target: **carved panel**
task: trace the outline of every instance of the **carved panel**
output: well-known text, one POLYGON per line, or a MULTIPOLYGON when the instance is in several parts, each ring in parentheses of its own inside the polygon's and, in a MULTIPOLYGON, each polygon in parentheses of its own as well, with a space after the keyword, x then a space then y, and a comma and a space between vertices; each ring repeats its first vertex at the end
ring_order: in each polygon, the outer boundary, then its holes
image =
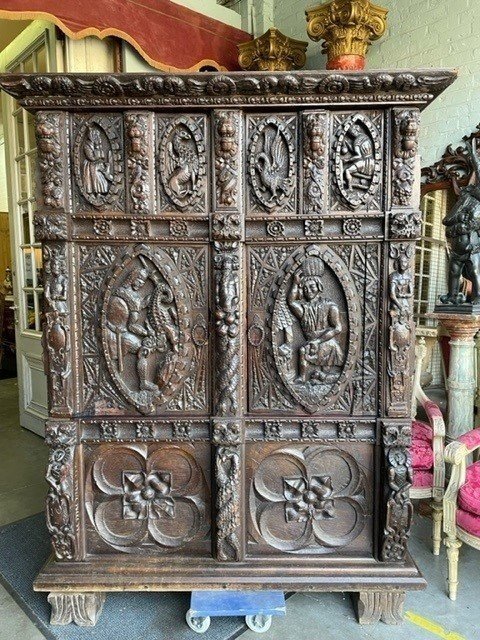
POLYGON ((69 254, 68 244, 61 242, 48 242, 43 245, 43 282, 44 288, 43 333, 42 339, 45 363, 45 369, 48 374, 49 408, 51 415, 68 415, 73 409, 72 354, 72 331, 70 306, 71 282, 68 268, 69 254))
POLYGON ((247 457, 249 480, 248 490, 249 502, 249 553, 254 555, 275 552, 311 554, 333 554, 348 545, 349 550, 355 549, 362 554, 371 555, 370 527, 366 524, 370 520, 369 509, 371 498, 369 483, 372 472, 371 448, 356 450, 357 457, 334 445, 277 445, 263 445, 261 452, 258 445, 249 446, 247 457))
POLYGON ((116 115, 77 115, 73 117, 72 158, 75 181, 74 202, 76 211, 112 209, 124 210, 124 184, 123 137, 122 118, 116 115))
POLYGON ((75 508, 74 483, 75 446, 77 442, 77 428, 75 423, 66 421, 47 421, 45 435, 45 443, 50 447, 46 476, 48 487, 46 502, 46 511, 47 525, 51 538, 51 542, 55 557, 59 560, 75 560, 80 559, 80 548, 78 537, 80 533, 79 528, 78 514, 75 508))
MULTIPOLYGON (((393 109, 393 141, 392 178, 392 205, 397 206, 406 206, 411 205, 416 160, 418 149, 418 138, 420 122, 420 115, 418 109, 393 109)), ((416 233, 405 237, 411 237, 418 234, 419 230, 417 226, 416 233)))
POLYGON ((382 424, 382 434, 385 457, 385 474, 386 502, 385 523, 381 551, 381 559, 390 562, 404 562, 413 514, 413 508, 409 495, 409 491, 413 482, 411 464, 411 458, 409 449, 411 445, 411 421, 402 422, 384 420, 382 424))
POLYGON ((274 410, 278 411, 297 410, 309 412, 338 410, 349 413, 374 413, 376 405, 376 370, 379 252, 378 245, 346 245, 342 247, 322 245, 287 245, 274 247, 259 246, 249 250, 248 340, 249 344, 249 407, 251 411, 274 410), (323 342, 318 342, 310 329, 310 322, 321 324, 330 337, 323 342), (364 305, 363 320, 360 313, 361 299, 364 305), (306 290, 307 283, 311 285, 313 294, 306 290))
POLYGON ((296 116, 286 115, 263 116, 248 117, 248 137, 247 170, 249 187, 247 200, 249 213, 254 212, 295 212, 296 204, 296 192, 297 166, 295 145, 296 141, 296 116))
POLYGON ((412 388, 413 364, 413 353, 412 346, 414 339, 413 302, 414 288, 413 267, 414 245, 407 243, 391 243, 389 253, 389 267, 388 286, 389 314, 387 362, 388 385, 386 412, 388 416, 409 416, 412 388))
POLYGON ((242 200, 240 191, 241 177, 241 138, 243 119, 240 111, 215 111, 213 115, 214 139, 214 175, 215 179, 214 198, 214 208, 238 210, 242 200))
POLYGON ((88 535, 88 548, 91 553, 114 551, 129 553, 161 553, 185 548, 190 554, 205 553, 210 543, 207 537, 210 526, 210 501, 208 463, 209 445, 165 444, 161 446, 137 443, 86 447, 86 510, 89 518, 88 535))
POLYGON ((335 188, 332 192, 331 208, 334 210, 359 209, 375 210, 380 208, 380 188, 382 177, 382 166, 383 152, 382 147, 383 115, 377 111, 367 113, 351 113, 334 115, 332 119, 333 133, 332 143, 331 172, 335 188))
POLYGON ((142 413, 159 412, 161 408, 171 410, 207 410, 208 379, 206 368, 208 359, 207 300, 206 288, 207 270, 206 249, 189 247, 156 249, 148 245, 137 245, 129 249, 107 246, 81 248, 81 294, 82 342, 84 365, 84 410, 111 413, 130 404, 142 413), (98 291, 104 284, 108 290, 103 299, 99 299, 98 291))
POLYGON ((324 112, 303 113, 303 211, 304 215, 321 214, 325 212, 325 198, 327 189, 326 180, 327 151, 328 145, 328 114, 324 112))
POLYGON ((126 150, 128 202, 130 212, 137 215, 148 214, 152 211, 154 196, 154 170, 153 149, 151 142, 153 135, 153 114, 133 113, 126 113, 125 118, 126 150))
MULTIPOLYGON (((39 183, 37 189, 37 205, 43 208, 60 209, 65 207, 67 193, 67 179, 68 171, 62 155, 65 143, 67 114, 55 112, 39 112, 36 114, 35 127, 36 141, 38 152, 39 183)), ((44 239, 36 236, 37 240, 44 239)))
POLYGON ((160 211, 186 211, 200 213, 206 211, 206 117, 202 115, 162 116, 158 118, 157 124, 158 154, 158 163, 159 201, 160 211))

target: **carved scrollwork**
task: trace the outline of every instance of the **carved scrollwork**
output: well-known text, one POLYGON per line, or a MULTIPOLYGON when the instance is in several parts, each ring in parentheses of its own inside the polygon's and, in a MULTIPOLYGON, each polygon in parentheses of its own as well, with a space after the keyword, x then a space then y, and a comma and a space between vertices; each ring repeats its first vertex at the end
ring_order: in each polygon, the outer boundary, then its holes
POLYGON ((363 113, 357 113, 345 116, 337 116, 334 121, 336 126, 333 148, 332 171, 335 186, 342 201, 351 209, 357 209, 361 207, 372 208, 378 208, 377 196, 381 179, 381 163, 382 159, 381 140, 381 134, 378 127, 382 124, 377 115, 372 115, 372 119, 363 113))
POLYGON ((410 401, 412 368, 412 359, 411 346, 414 338, 413 305, 414 286, 411 262, 414 252, 413 244, 406 243, 392 243, 390 247, 390 273, 388 281, 389 291, 389 314, 390 318, 388 342, 388 361, 387 370, 389 381, 387 412, 389 416, 403 416, 407 414, 410 401))
POLYGON ((407 206, 411 204, 412 192, 414 180, 415 163, 418 150, 418 137, 420 122, 420 115, 418 110, 397 109, 393 111, 394 124, 393 143, 393 153, 392 200, 393 205, 402 206, 407 206))
POLYGON ((107 282, 102 312, 102 340, 106 363, 115 385, 124 397, 143 413, 151 413, 156 405, 164 405, 177 393, 188 375, 192 360, 191 323, 191 309, 186 287, 178 270, 166 253, 159 249, 155 252, 147 245, 139 245, 126 254, 121 262, 114 267, 107 282))
POLYGON ((216 339, 215 393, 214 398, 217 414, 221 416, 235 416, 239 406, 239 384, 240 350, 239 324, 240 312, 240 291, 239 272, 240 260, 238 243, 224 243, 214 242, 215 317, 216 339))
POLYGON ((294 211, 295 201, 296 158, 295 151, 296 120, 294 116, 276 116, 260 117, 249 118, 249 143, 247 161, 248 176, 251 189, 250 210, 271 212, 276 211, 294 211))
POLYGON ((312 113, 303 115, 303 212, 308 215, 315 214, 319 214, 324 213, 325 176, 328 122, 328 117, 326 113, 312 113))
POLYGON ((39 200, 46 207, 56 209, 64 207, 65 189, 64 169, 62 161, 62 151, 61 128, 65 116, 59 113, 51 112, 38 112, 36 116, 35 130, 38 153, 38 163, 40 175, 40 196, 39 200))
POLYGON ((381 554, 383 560, 389 562, 403 562, 405 558, 413 513, 413 507, 408 493, 413 481, 409 448, 411 444, 411 422, 403 423, 397 423, 389 421, 384 421, 382 427, 383 440, 385 455, 385 468, 388 491, 386 505, 385 524, 381 554))
POLYGON ((158 137, 160 141, 158 151, 158 169, 161 186, 160 193, 160 207, 162 211, 175 210, 183 211, 187 209, 194 212, 205 212, 206 188, 205 181, 206 167, 205 132, 205 116, 178 116, 169 118, 161 117, 158 121, 158 137))
POLYGON ((88 516, 98 535, 110 546, 121 552, 136 553, 156 547, 180 549, 192 541, 201 539, 209 530, 208 511, 209 492, 203 470, 195 459, 191 445, 163 445, 159 448, 154 445, 136 444, 132 445, 100 445, 90 460, 86 477, 86 508, 88 516))
POLYGON ((214 111, 214 124, 215 200, 215 208, 238 209, 240 169, 240 152, 241 113, 236 111, 214 111))
POLYGON ((340 394, 346 380, 345 372, 352 368, 358 355, 359 341, 359 321, 360 305, 356 288, 342 260, 326 245, 311 245, 295 251, 282 266, 282 274, 276 278, 277 285, 272 292, 273 306, 270 312, 272 345, 275 364, 282 381, 295 400, 309 412, 314 413, 321 407, 332 402, 332 398, 340 394), (325 296, 324 291, 335 292, 334 299, 325 296))
POLYGON ((130 199, 132 210, 135 214, 146 214, 150 212, 152 204, 151 200, 152 162, 149 151, 149 145, 152 134, 151 120, 149 116, 139 113, 126 113, 125 118, 125 128, 127 144, 127 170, 130 199))
POLYGON ((366 520, 365 479, 364 473, 351 455, 339 449, 329 446, 313 446, 279 448, 266 455, 255 470, 250 490, 250 512, 255 529, 254 536, 257 541, 263 541, 272 547, 288 553, 305 551, 312 552, 330 553, 352 542, 363 530, 366 520))
POLYGON ((85 202, 96 209, 114 208, 123 209, 123 159, 121 143, 121 124, 119 118, 106 115, 93 115, 85 118, 78 116, 74 122, 75 132, 74 137, 73 162, 75 179, 79 194, 83 200, 77 204, 77 208, 81 210, 85 208, 85 202))
POLYGON ((50 448, 46 477, 48 488, 46 503, 47 524, 55 557, 59 560, 71 560, 78 559, 79 550, 76 538, 76 533, 78 526, 75 520, 74 499, 74 453, 77 440, 76 424, 72 422, 60 421, 48 421, 46 427, 46 435, 45 442, 50 448))

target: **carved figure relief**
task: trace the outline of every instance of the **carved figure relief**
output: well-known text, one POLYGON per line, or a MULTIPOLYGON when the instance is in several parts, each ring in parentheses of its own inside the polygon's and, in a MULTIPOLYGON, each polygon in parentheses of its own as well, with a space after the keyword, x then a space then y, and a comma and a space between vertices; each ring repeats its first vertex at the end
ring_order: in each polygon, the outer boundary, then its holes
POLYGON ((418 148, 418 138, 420 122, 420 115, 418 110, 408 109, 401 110, 397 109, 393 111, 394 122, 393 153, 393 160, 392 201, 393 205, 408 206, 411 202, 414 177, 415 164, 418 148))
POLYGON ((132 444, 128 445, 100 445, 94 451, 88 464, 86 476, 86 508, 88 516, 96 532, 105 543, 119 551, 127 553, 140 553, 154 547, 167 549, 172 548, 182 548, 193 541, 202 539, 209 531, 209 495, 207 482, 203 469, 194 456, 193 446, 132 444))
POLYGON ((358 320, 356 316, 359 304, 355 288, 349 279, 347 270, 338 257, 325 246, 311 245, 298 250, 283 267, 282 282, 275 293, 271 319, 272 325, 272 344, 275 363, 281 379, 294 398, 309 412, 314 412, 331 399, 332 394, 338 393, 340 379, 348 357, 350 367, 358 349, 358 320), (324 290, 334 291, 336 299, 325 296, 324 290), (341 285, 333 273, 341 274, 341 285))
POLYGON ((85 118, 77 116, 74 122, 74 137, 73 160, 75 178, 78 191, 76 205, 77 210, 85 210, 90 205, 96 209, 114 208, 123 209, 123 160, 121 148, 122 135, 121 122, 120 118, 116 116, 104 116, 96 115, 85 118))
POLYGON ((192 358, 190 306, 185 286, 174 264, 163 251, 159 250, 155 253, 145 245, 138 245, 114 270, 107 285, 107 291, 102 312, 102 334, 104 353, 112 379, 123 395, 142 413, 151 413, 155 406, 165 404, 178 390, 188 373, 192 358))
MULTIPOLYGON (((376 197, 378 192, 381 178, 381 135, 379 131, 381 120, 378 114, 371 119, 366 114, 357 113, 347 116, 337 116, 333 118, 335 128, 334 133, 332 171, 335 185, 342 201, 351 209, 357 209, 361 207, 371 209, 380 207, 376 197)), ((337 208, 341 207, 341 203, 335 203, 337 208)))
POLYGON ((71 346, 72 340, 71 336, 70 315, 68 300, 70 287, 67 266, 67 244, 58 242, 51 242, 44 245, 43 250, 43 271, 44 297, 43 344, 46 357, 46 367, 49 374, 50 410, 54 415, 63 409, 71 409, 71 346))
POLYGON ((320 214, 324 212, 325 179, 326 151, 326 140, 328 128, 328 115, 325 113, 317 113, 313 114, 304 114, 303 120, 303 213, 308 215, 315 214, 320 214))
POLYGON ((204 212, 206 205, 206 186, 205 182, 206 166, 205 133, 205 116, 191 116, 165 117, 161 116, 158 121, 158 138, 160 142, 158 150, 158 169, 161 186, 160 193, 160 207, 161 211, 172 210, 183 211, 187 209, 194 212, 204 212))
POLYGON ((264 457, 254 471, 249 494, 249 507, 253 528, 250 532, 256 542, 263 542, 274 548, 284 552, 331 553, 353 541, 363 530, 366 520, 365 475, 353 457, 344 451, 330 446, 313 445, 306 447, 291 446, 278 448, 264 457))
POLYGON ((215 162, 215 178, 216 188, 215 192, 216 208, 236 209, 239 205, 238 198, 238 183, 240 171, 239 160, 239 143, 241 127, 241 112, 229 111, 219 111, 214 113, 214 140, 215 162))
POLYGON ((127 113, 125 117, 125 125, 127 144, 127 163, 131 213, 140 214, 148 214, 151 209, 152 160, 150 156, 149 145, 149 139, 152 135, 151 116, 138 113, 127 113))
POLYGON ((393 269, 389 277, 389 294, 390 302, 389 309, 390 317, 389 340, 389 354, 388 373, 390 380, 390 399, 388 409, 389 415, 401 415, 402 407, 408 405, 411 382, 412 368, 412 357, 410 349, 414 334, 413 313, 412 307, 414 290, 413 277, 410 264, 414 249, 413 245, 405 243, 391 244, 390 253, 393 269))
POLYGON ((251 188, 249 208, 252 212, 294 211, 295 203, 295 184, 296 164, 295 149, 296 121, 295 116, 272 116, 266 117, 252 116, 249 120, 249 142, 247 162, 249 180, 251 188))

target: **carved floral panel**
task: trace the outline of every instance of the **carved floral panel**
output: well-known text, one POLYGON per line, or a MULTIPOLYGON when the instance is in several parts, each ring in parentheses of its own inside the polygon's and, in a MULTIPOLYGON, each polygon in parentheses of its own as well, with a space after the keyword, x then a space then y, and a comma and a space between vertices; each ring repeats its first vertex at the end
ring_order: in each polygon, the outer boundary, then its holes
POLYGON ((86 510, 88 515, 87 542, 90 552, 120 551, 126 553, 159 552, 186 548, 191 553, 205 552, 210 544, 208 537, 210 526, 209 445, 152 445, 134 443, 122 445, 102 445, 86 449, 86 510))
POLYGON ((331 190, 331 210, 378 210, 381 206, 381 193, 383 158, 383 115, 379 112, 344 113, 332 115, 331 150, 330 168, 333 186, 331 190))
POLYGON ((249 248, 249 270, 248 317, 249 411, 302 411, 307 413, 339 411, 346 413, 374 413, 376 406, 376 370, 379 250, 377 245, 357 245, 333 246, 311 244, 307 245, 262 246, 249 248))
POLYGON ((356 550, 362 555, 370 555, 372 546, 371 533, 371 498, 372 453, 371 448, 360 445, 354 454, 333 445, 262 445, 249 445, 247 456, 247 483, 249 519, 248 554, 253 555, 280 552, 292 553, 325 554, 338 552, 345 547, 356 550))
POLYGON ((206 118, 202 115, 188 115, 166 116, 158 116, 157 125, 157 174, 160 211, 205 213, 207 204, 206 169, 206 118))
POLYGON ((206 372, 208 357, 208 339, 206 277, 207 264, 206 249, 202 247, 161 248, 153 245, 138 244, 125 249, 115 246, 81 247, 81 266, 80 281, 82 300, 81 312, 82 327, 84 411, 110 414, 129 407, 143 414, 156 413, 165 409, 175 411, 206 411, 208 406, 208 382, 206 372), (105 285, 105 294, 99 297, 99 289, 105 285))
POLYGON ((86 211, 110 209, 123 211, 125 206, 124 179, 125 172, 123 154, 123 126, 121 116, 106 114, 82 115, 76 114, 73 119, 72 128, 72 158, 74 178, 74 187, 73 191, 75 211, 86 211))
POLYGON ((295 115, 248 116, 247 123, 247 165, 246 169, 248 181, 247 207, 249 213, 263 213, 294 212, 296 207, 297 175, 296 141, 297 131, 297 120, 295 115))

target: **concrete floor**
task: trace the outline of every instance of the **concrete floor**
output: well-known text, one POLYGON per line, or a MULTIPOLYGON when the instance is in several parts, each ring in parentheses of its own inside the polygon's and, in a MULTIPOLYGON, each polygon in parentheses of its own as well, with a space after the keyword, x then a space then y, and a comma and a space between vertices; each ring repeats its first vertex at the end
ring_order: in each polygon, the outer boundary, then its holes
MULTIPOLYGON (((399 627, 390 627, 382 623, 362 628, 356 623, 349 596, 342 594, 310 594, 297 593, 288 600, 287 617, 274 619, 271 630, 260 636, 248 630, 241 635, 242 640, 255 640, 260 637, 266 640, 390 640, 394 636, 396 640, 434 640, 439 637, 448 640, 480 640, 480 578, 479 569, 480 553, 464 545, 460 556, 460 586, 458 602, 452 603, 445 594, 446 560, 444 549, 438 559, 430 553, 431 520, 417 515, 410 546, 412 553, 429 583, 428 589, 423 592, 410 593, 407 597, 405 623, 399 627)), ((42 439, 18 426, 16 379, 0 380, 0 526, 43 510, 43 504, 46 487, 43 478, 47 455, 47 450, 42 439)), ((1 585, 0 588, 0 640, 44 640, 44 637, 1 585)))

